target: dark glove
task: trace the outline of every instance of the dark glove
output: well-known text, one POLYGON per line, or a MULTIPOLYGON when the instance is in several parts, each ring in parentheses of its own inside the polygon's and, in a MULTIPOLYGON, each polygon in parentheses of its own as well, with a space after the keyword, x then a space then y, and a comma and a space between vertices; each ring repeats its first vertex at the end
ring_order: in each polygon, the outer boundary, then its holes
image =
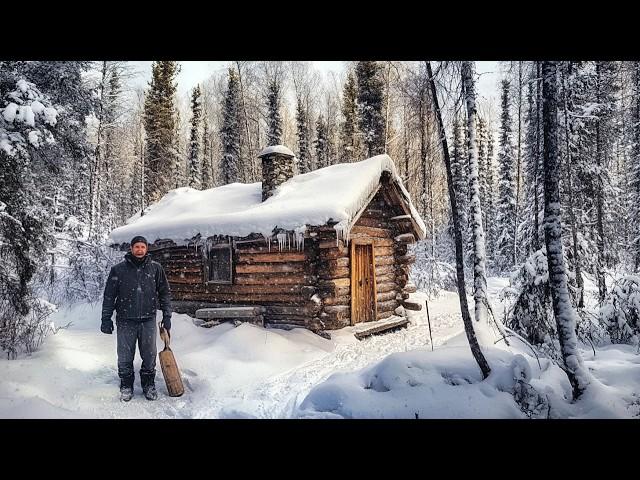
POLYGON ((108 334, 112 334, 112 333, 114 329, 113 321, 109 319, 110 320, 102 320, 101 327, 100 329, 102 333, 108 334))
POLYGON ((167 330, 168 333, 171 328, 171 316, 170 314, 167 316, 163 316, 162 325, 163 328, 167 330))

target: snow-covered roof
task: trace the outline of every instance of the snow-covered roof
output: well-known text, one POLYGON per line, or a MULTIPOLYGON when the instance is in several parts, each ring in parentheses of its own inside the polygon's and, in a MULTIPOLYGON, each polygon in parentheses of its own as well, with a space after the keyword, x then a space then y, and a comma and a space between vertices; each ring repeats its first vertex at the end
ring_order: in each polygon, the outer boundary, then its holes
POLYGON ((340 238, 347 238, 354 218, 370 199, 372 194, 378 189, 382 172, 389 171, 405 199, 420 238, 424 238, 426 231, 423 221, 411 203, 409 196, 397 174, 394 163, 388 155, 379 155, 360 162, 339 164, 295 176, 279 186, 274 195, 262 202, 262 187, 260 182, 250 184, 234 183, 202 191, 187 187, 171 190, 158 202, 147 209, 144 216, 135 215, 127 224, 112 231, 110 239, 113 244, 127 243, 136 235, 144 235, 150 243, 162 239, 169 239, 179 244, 184 244, 199 234, 204 238, 216 235, 244 237, 254 233, 262 234, 266 238, 273 237, 275 229, 294 231, 301 236, 308 226, 325 225, 328 221, 339 222, 334 226, 340 238))
POLYGON ((285 146, 281 145, 276 145, 274 146, 269 146, 262 150, 258 156, 261 157, 273 153, 277 153, 287 155, 292 157, 296 156, 290 149, 285 146))

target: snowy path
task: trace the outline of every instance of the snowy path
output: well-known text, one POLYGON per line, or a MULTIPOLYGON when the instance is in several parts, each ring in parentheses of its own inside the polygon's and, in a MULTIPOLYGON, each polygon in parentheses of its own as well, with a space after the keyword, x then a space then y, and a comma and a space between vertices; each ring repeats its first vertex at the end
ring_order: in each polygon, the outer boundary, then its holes
MULTIPOLYGON (((439 358, 442 365, 454 366, 457 356, 467 362, 471 358, 463 331, 457 294, 444 292, 429 303, 435 358, 431 353, 426 310, 407 312, 412 323, 406 329, 358 341, 348 328, 332 332, 330 341, 303 329, 284 330, 260 328, 249 324, 237 326, 225 324, 209 329, 196 327, 187 315, 175 315, 172 333, 172 346, 185 383, 186 394, 179 398, 168 397, 159 367, 156 382, 160 395, 158 401, 150 402, 142 397, 137 377, 134 398, 128 403, 119 402, 115 336, 99 333, 100 305, 80 305, 60 311, 52 318, 58 326, 73 320, 72 326, 47 339, 40 351, 13 361, 0 360, 0 418, 289 418, 299 416, 298 408, 311 390, 337 372, 354 372, 378 362, 393 353, 407 352, 424 353, 427 365, 439 358)), ((602 385, 599 396, 608 393, 623 400, 627 407, 615 407, 622 416, 638 417, 640 413, 640 357, 633 347, 617 345, 599 348, 595 358, 590 350, 582 350, 585 362, 602 385)), ((489 279, 488 289, 496 315, 502 316, 502 307, 496 295, 507 284, 507 279, 489 279)), ((446 400, 438 411, 435 406, 428 407, 419 401, 415 409, 428 408, 445 416, 452 414, 446 400)), ((601 410, 585 411, 585 416, 607 415, 613 409, 605 405, 601 410)), ((411 299, 424 306, 425 294, 417 291, 411 299)), ((457 414, 464 417, 474 406, 463 404, 457 414)), ((545 378, 544 382, 561 386, 562 380, 545 378)), ((139 371, 140 360, 137 354, 133 367, 139 371)), ((567 417, 580 412, 566 410, 567 417)), ((478 368, 471 363, 471 371, 478 368)))
MULTIPOLYGON (((73 321, 70 328, 48 338, 42 349, 31 356, 12 361, 2 361, 6 367, 0 387, 0 418, 40 417, 133 418, 288 418, 312 388, 335 372, 356 370, 381 359, 391 353, 423 348, 429 350, 429 335, 425 312, 408 312, 413 322, 407 329, 358 341, 348 330, 332 332, 332 340, 327 340, 303 329, 290 330, 263 329, 248 325, 223 325, 210 329, 195 327, 187 315, 175 315, 172 345, 185 382, 186 394, 179 398, 166 397, 166 389, 158 366, 157 385, 161 397, 155 402, 148 402, 142 397, 137 379, 133 401, 125 404, 118 401, 118 384, 115 349, 115 337, 99 333, 99 305, 80 305, 61 312, 54 319, 58 325, 73 321)), ((462 331, 456 294, 446 293, 429 303, 435 348, 462 331)), ((417 292, 412 298, 423 303, 424 294, 417 292)), ((134 369, 139 370, 140 360, 137 354, 134 369)))

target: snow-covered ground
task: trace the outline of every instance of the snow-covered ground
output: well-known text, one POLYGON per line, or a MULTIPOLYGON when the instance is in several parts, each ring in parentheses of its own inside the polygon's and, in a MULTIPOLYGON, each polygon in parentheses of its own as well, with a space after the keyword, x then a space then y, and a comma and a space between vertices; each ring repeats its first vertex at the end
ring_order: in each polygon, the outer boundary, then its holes
MULTIPOLYGON (((135 396, 130 403, 119 402, 115 335, 104 335, 99 332, 100 305, 81 304, 58 312, 52 318, 56 325, 74 324, 46 340, 39 352, 13 360, 0 360, 0 418, 416 418, 522 418, 526 418, 512 395, 516 377, 525 379, 545 399, 535 415, 566 418, 640 417, 640 358, 634 346, 610 345, 597 349, 595 358, 590 348, 581 352, 595 379, 591 390, 576 404, 569 403, 570 385, 561 369, 542 358, 539 363, 528 348, 512 340, 510 348, 501 341, 484 349, 494 373, 484 382, 467 346, 456 293, 444 292, 429 303, 434 351, 431 347, 426 311, 408 312, 412 325, 397 332, 356 340, 350 327, 333 333, 329 341, 303 329, 284 330, 260 328, 249 324, 225 324, 209 329, 194 326, 189 316, 174 314, 171 345, 184 379, 186 394, 178 398, 168 397, 159 367, 156 382, 161 397, 155 402, 144 400, 136 374, 135 396)), ((493 277, 488 284, 496 313, 503 311, 495 298, 509 280, 493 277)), ((411 299, 424 304, 426 295, 418 291, 411 299)), ((141 360, 136 355, 135 368, 138 372, 141 360)))

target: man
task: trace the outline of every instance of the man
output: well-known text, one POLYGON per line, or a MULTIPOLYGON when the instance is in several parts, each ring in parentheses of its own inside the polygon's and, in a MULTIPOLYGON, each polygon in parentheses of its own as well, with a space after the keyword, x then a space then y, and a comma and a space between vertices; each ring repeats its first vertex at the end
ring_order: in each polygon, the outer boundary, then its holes
POLYGON ((170 288, 161 264, 151 260, 147 254, 148 242, 143 236, 135 236, 131 242, 131 251, 125 255, 125 260, 111 268, 106 284, 103 298, 101 331, 110 335, 113 331, 112 312, 116 309, 118 373, 121 380, 120 389, 122 401, 129 401, 133 395, 134 374, 133 363, 137 341, 142 362, 140 373, 142 388, 147 400, 157 400, 157 392, 155 388, 156 344, 156 313, 158 302, 163 313, 162 326, 169 332, 171 325, 171 307, 170 288))

